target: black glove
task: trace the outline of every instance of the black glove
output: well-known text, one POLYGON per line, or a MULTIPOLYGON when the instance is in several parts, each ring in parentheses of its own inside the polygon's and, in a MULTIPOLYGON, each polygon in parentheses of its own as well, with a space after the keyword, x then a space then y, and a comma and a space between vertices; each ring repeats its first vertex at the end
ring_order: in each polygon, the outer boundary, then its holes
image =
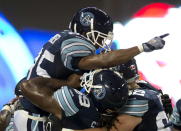
POLYGON ((149 41, 145 43, 142 44, 143 48, 143 51, 146 52, 150 52, 154 50, 162 49, 164 47, 165 43, 166 42, 162 39, 165 37, 169 35, 170 34, 165 34, 158 37, 155 37, 149 41))
POLYGON ((181 130, 181 99, 179 99, 176 104, 173 110, 173 112, 170 118, 170 119, 173 124, 174 128, 181 130))
POLYGON ((164 110, 166 113, 166 115, 167 113, 169 117, 171 115, 173 110, 171 100, 168 94, 163 94, 161 97, 164 110))

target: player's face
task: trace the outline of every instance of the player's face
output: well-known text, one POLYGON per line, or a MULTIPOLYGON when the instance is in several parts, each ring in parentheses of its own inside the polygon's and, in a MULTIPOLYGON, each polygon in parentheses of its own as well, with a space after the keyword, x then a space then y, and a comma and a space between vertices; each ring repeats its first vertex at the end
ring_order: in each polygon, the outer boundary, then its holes
POLYGON ((114 33, 110 32, 107 34, 105 34, 95 30, 91 30, 93 31, 87 32, 87 34, 86 34, 88 39, 91 40, 94 45, 97 49, 99 48, 103 48, 105 51, 106 52, 111 50, 111 45, 113 38, 113 34, 114 33))

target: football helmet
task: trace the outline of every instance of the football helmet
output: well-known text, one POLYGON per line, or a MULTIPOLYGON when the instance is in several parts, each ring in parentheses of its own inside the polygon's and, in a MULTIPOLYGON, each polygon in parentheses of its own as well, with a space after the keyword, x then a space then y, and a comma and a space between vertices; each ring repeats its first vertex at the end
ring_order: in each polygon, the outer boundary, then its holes
POLYGON ((85 88, 85 89, 96 102, 97 104, 98 102, 98 108, 101 113, 103 113, 108 114, 113 112, 110 111, 117 111, 121 109, 126 103, 128 98, 128 89, 126 80, 120 75, 120 73, 107 69, 103 69, 105 70, 96 70, 86 74, 80 79, 82 79, 81 86, 85 88))
POLYGON ((138 79, 139 79, 138 69, 137 66, 136 61, 133 57, 133 59, 129 60, 127 63, 119 65, 117 69, 117 71, 121 73, 128 83, 130 83, 138 79))
POLYGON ((79 34, 83 35, 89 39, 94 45, 98 45, 98 47, 102 48, 106 51, 108 51, 112 49, 110 48, 113 38, 113 23, 111 18, 103 11, 95 7, 85 7, 87 8, 80 9, 73 17, 69 25, 69 27, 72 31, 76 33, 81 33, 79 34))

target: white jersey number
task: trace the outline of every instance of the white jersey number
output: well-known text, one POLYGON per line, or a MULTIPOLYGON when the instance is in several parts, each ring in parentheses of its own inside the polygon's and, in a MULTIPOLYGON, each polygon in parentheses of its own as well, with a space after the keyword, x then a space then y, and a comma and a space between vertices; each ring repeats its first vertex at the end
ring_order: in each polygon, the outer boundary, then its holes
POLYGON ((83 95, 79 95, 79 101, 80 105, 88 108, 90 107, 90 103, 89 99, 85 96, 83 95))

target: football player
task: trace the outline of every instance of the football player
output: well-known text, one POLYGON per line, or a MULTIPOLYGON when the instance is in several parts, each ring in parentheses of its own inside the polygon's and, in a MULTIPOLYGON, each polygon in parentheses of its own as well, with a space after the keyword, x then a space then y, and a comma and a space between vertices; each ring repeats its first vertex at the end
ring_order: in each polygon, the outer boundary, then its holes
POLYGON ((13 114, 16 109, 16 107, 17 109, 19 104, 19 100, 22 96, 22 95, 19 89, 19 85, 21 82, 25 80, 25 78, 22 79, 17 83, 15 88, 14 93, 16 97, 12 99, 9 103, 4 105, 0 112, 0 130, 2 131, 6 130, 7 131, 12 130, 14 129, 13 125, 14 117, 13 119, 13 114))
MULTIPOLYGON (((91 90, 88 95, 82 93, 76 89, 67 86, 63 86, 63 87, 54 92, 53 88, 57 88, 56 80, 47 78, 34 78, 22 83, 20 87, 24 96, 30 100, 34 104, 44 110, 54 115, 61 120, 61 123, 64 130, 68 129, 81 130, 89 128, 95 128, 99 130, 105 130, 104 120, 104 116, 112 115, 112 113, 116 113, 124 106, 127 101, 128 95, 128 89, 127 84, 120 74, 114 71, 108 70, 96 70, 91 73, 91 77, 88 83, 84 83, 84 87, 88 86, 86 90, 92 89, 91 90), (102 127, 104 128, 97 128, 102 127), (31 90, 28 89, 31 88, 31 90)), ((84 80, 87 79, 84 74, 84 80)), ((20 129, 23 130, 23 128, 20 129)))
MULTIPOLYGON (((141 123, 137 125, 134 131, 162 131, 162 130, 166 131, 170 131, 170 125, 166 114, 162 103, 160 95, 160 91, 151 86, 148 82, 139 80, 139 76, 136 61, 135 59, 131 59, 131 60, 124 64, 121 64, 116 70, 122 73, 124 78, 127 80, 129 89, 130 91, 130 95, 127 104, 121 109, 120 114, 120 119, 122 114, 126 115, 125 114, 133 116, 140 117, 140 119, 142 119, 141 123)), ((116 130, 121 131, 121 124, 116 121, 115 124, 115 128, 113 125, 112 130, 118 129, 116 130)), ((121 121, 118 116, 118 121, 121 121)))
MULTIPOLYGON (((136 55, 140 54, 142 52, 150 52, 154 50, 162 49, 166 43, 162 38, 167 35, 156 37, 147 42, 137 46, 127 49, 118 50, 114 51, 110 51, 110 47, 109 46, 113 38, 113 23, 110 17, 106 13, 99 9, 95 7, 85 7, 87 8, 80 9, 73 17, 70 23, 69 30, 62 31, 54 36, 44 45, 34 63, 27 76, 27 80, 35 77, 39 77, 54 78, 61 79, 64 85, 67 85, 66 81, 69 76, 74 73, 81 74, 85 71, 100 68, 111 67, 123 63, 127 61, 136 55), (99 48, 105 49, 105 52, 95 56, 95 50, 99 48)), ((24 114, 34 114, 43 116, 47 116, 48 113, 34 106, 31 102, 24 98, 20 101, 26 113, 24 114)), ((33 124, 32 121, 27 121, 27 126, 31 128, 33 124)), ((25 115, 16 115, 17 119, 24 119, 25 115)))

